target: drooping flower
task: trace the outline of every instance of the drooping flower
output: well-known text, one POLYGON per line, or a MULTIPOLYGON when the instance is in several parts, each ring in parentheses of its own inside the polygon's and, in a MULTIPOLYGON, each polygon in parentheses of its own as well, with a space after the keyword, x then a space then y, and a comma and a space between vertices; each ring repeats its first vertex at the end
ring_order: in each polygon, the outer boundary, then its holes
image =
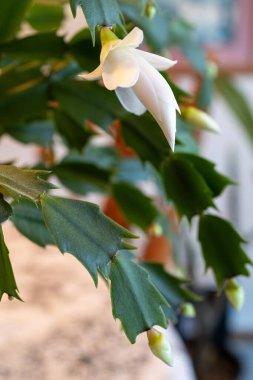
POLYGON ((172 367, 173 363, 173 360, 171 347, 168 340, 163 333, 154 328, 151 328, 151 329, 147 331, 147 335, 150 349, 151 349, 152 353, 160 359, 165 363, 172 367))
POLYGON ((143 42, 143 31, 136 27, 123 39, 118 39, 116 35, 108 28, 105 27, 101 29, 101 36, 102 48, 100 56, 100 65, 93 72, 80 74, 81 79, 92 80, 102 79, 106 88, 110 90, 115 90, 118 99, 126 110, 137 115, 141 115, 147 110, 150 112, 161 128, 173 151, 174 150, 176 126, 176 110, 180 111, 177 102, 169 85, 162 75, 157 70, 166 70, 174 66, 177 62, 136 48, 143 42))

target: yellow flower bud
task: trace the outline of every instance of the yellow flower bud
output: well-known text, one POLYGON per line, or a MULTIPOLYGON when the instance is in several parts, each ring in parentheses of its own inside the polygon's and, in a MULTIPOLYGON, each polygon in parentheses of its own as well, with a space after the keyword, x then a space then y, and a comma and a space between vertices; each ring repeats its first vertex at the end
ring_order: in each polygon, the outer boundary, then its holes
POLYGON ((145 9, 145 15, 151 20, 155 17, 157 9, 155 5, 152 1, 148 1, 146 6, 145 9))
POLYGON ((214 79, 217 78, 218 74, 219 71, 218 66, 214 61, 208 61, 207 68, 207 74, 210 79, 214 79))
POLYGON ((156 356, 165 363, 170 366, 174 365, 173 364, 173 360, 171 347, 168 341, 162 332, 161 332, 154 328, 151 328, 147 333, 148 340, 149 342, 149 346, 153 354, 156 356))
POLYGON ((190 106, 191 107, 186 107, 181 109, 181 115, 183 119, 193 125, 202 129, 205 129, 214 132, 220 132, 220 129, 218 125, 212 117, 205 112, 198 109, 194 107, 190 106))
POLYGON ((100 37, 102 46, 108 43, 109 42, 117 41, 119 40, 118 38, 112 31, 109 27, 102 27, 100 31, 100 37))
POLYGON ((151 234, 158 237, 161 236, 162 236, 163 232, 163 230, 162 226, 158 223, 153 223, 150 227, 149 231, 150 233, 151 234))
POLYGON ((190 318, 194 318, 196 315, 196 310, 193 304, 187 302, 182 305, 182 309, 181 311, 183 316, 190 318))
POLYGON ((236 310, 240 310, 243 306, 245 298, 245 295, 243 287, 238 284, 235 280, 232 279, 228 281, 225 292, 226 296, 230 303, 236 310))

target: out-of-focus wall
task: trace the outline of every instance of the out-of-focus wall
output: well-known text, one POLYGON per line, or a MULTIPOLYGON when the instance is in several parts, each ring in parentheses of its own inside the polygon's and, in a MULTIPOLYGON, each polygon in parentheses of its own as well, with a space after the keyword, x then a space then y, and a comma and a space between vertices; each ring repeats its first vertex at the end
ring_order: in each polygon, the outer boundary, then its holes
MULTIPOLYGON (((242 235, 246 237, 250 243, 244 247, 253 259, 253 142, 244 132, 242 127, 236 119, 222 98, 217 94, 211 108, 211 113, 221 127, 221 135, 215 135, 208 133, 204 134, 202 142, 202 154, 216 163, 219 170, 233 178, 239 182, 239 186, 232 186, 226 190, 224 195, 218 201, 218 205, 226 217, 230 219, 240 231, 242 235)), ((245 305, 240 313, 231 310, 231 329, 241 332, 253 332, 253 305, 252 300, 253 288, 253 271, 251 271, 252 277, 248 279, 244 277, 240 279, 241 283, 245 287, 246 295, 245 305)), ((253 110, 253 75, 235 76, 235 81, 239 88, 244 94, 253 110)))

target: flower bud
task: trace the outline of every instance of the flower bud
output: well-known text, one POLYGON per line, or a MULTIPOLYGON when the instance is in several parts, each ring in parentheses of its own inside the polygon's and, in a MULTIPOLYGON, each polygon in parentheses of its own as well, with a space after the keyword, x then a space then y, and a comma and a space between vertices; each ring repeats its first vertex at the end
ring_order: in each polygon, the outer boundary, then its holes
POLYGON ((151 235, 158 236, 156 237, 162 236, 163 232, 163 228, 162 227, 159 223, 153 223, 150 227, 149 231, 151 235))
POLYGON ((151 328, 147 333, 148 340, 149 342, 149 346, 153 354, 156 356, 165 363, 172 367, 173 364, 173 360, 171 347, 167 339, 162 332, 159 331, 154 328, 151 328))
POLYGON ((198 109, 194 107, 190 106, 191 107, 186 107, 181 109, 181 115, 184 120, 189 123, 202 129, 204 129, 208 130, 212 132, 220 132, 220 129, 218 125, 212 117, 205 112, 198 109))
POLYGON ((119 40, 118 38, 112 31, 109 27, 102 27, 100 31, 100 37, 102 46, 109 42, 117 41, 119 40))
POLYGON ((194 318, 196 315, 196 310, 193 304, 187 302, 182 305, 182 307, 181 312, 183 316, 190 318, 194 318))
POLYGON ((155 17, 157 9, 155 5, 152 1, 148 1, 145 8, 145 15, 151 20, 155 17))
POLYGON ((226 296, 230 303, 236 310, 240 310, 242 307, 244 303, 245 297, 245 295, 243 287, 238 284, 235 280, 232 279, 228 281, 225 292, 226 296))
POLYGON ((207 75, 210 79, 214 79, 217 78, 218 74, 218 65, 213 61, 208 61, 207 68, 207 75))

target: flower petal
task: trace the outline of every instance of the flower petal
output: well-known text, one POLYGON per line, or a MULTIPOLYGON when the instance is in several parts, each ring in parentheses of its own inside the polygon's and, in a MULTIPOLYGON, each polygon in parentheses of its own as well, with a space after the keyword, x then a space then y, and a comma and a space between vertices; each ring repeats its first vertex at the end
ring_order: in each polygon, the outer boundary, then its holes
POLYGON ((102 65, 103 63, 107 57, 111 50, 117 48, 121 40, 114 40, 116 41, 111 41, 103 45, 101 50, 100 57, 100 61, 102 65))
POLYGON ((144 37, 143 31, 137 27, 134 27, 131 32, 126 35, 121 41, 121 39, 110 41, 109 42, 104 44, 101 51, 100 58, 101 63, 105 60, 110 51, 122 47, 126 47, 135 48, 139 46, 142 42, 144 37))
POLYGON ((136 115, 140 115, 144 113, 146 110, 145 106, 143 105, 135 94, 132 88, 125 88, 117 87, 115 91, 118 98, 123 107, 128 111, 136 115))
POLYGON ((111 50, 104 62, 103 69, 102 77, 104 82, 105 87, 110 90, 114 90, 118 87, 128 88, 133 86, 137 81, 140 73, 139 64, 131 50, 127 48, 116 48, 118 49, 111 50))
POLYGON ((158 123, 170 145, 172 150, 174 150, 176 126, 176 109, 180 109, 179 108, 170 87, 166 81, 158 71, 145 61, 141 59, 140 66, 141 73, 140 73, 139 79, 133 89, 138 98, 149 111, 158 123))
POLYGON ((174 66, 177 62, 158 55, 147 52, 142 50, 136 49, 135 52, 137 55, 143 58, 155 68, 158 70, 165 70, 169 69, 174 66))
MULTIPOLYGON (((146 61, 141 58, 138 59, 138 60, 140 72, 145 79, 146 85, 149 88, 153 88, 152 92, 156 93, 156 98, 160 100, 163 99, 167 102, 174 106, 175 110, 176 109, 180 114, 181 112, 174 95, 169 85, 163 76, 151 65, 146 61)), ((148 95, 148 92, 145 94, 148 95)))
POLYGON ((83 73, 78 75, 79 78, 86 80, 96 80, 101 78, 102 76, 103 65, 101 63, 95 70, 89 73, 83 73))
POLYGON ((135 48, 139 46, 142 42, 144 37, 143 31, 137 27, 134 27, 126 36, 126 37, 119 42, 118 46, 125 47, 131 47, 135 48))
POLYGON ((166 103, 162 106, 166 109, 165 110, 163 117, 163 122, 159 124, 173 152, 175 147, 176 126, 176 111, 174 107, 166 103))

